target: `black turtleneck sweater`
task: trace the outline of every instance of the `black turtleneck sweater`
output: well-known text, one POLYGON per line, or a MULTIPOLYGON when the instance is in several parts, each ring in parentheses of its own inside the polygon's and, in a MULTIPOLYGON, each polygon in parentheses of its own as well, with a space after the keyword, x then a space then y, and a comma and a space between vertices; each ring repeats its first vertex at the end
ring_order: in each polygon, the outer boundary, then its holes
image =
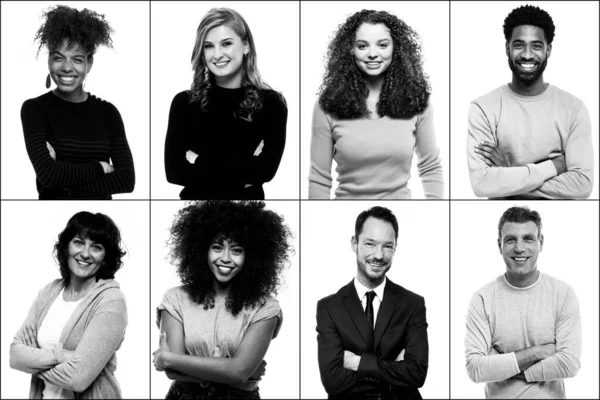
POLYGON ((287 108, 283 96, 273 90, 260 90, 263 108, 252 115, 252 123, 237 117, 233 114, 240 109, 240 104, 245 96, 245 88, 227 89, 215 85, 211 90, 209 103, 207 111, 202 111, 199 103, 189 103, 190 91, 185 91, 176 95, 171 106, 165 146, 165 167, 167 180, 173 184, 185 186, 180 193, 181 199, 264 199, 263 183, 271 180, 277 171, 285 146, 287 116, 287 108), (193 165, 188 162, 185 155, 189 149, 199 155, 193 165), (262 151, 257 157, 253 155, 261 141, 265 141, 262 151), (246 184, 253 185, 245 188, 246 184))
POLYGON ((111 194, 132 192, 135 184, 135 174, 132 156, 125 134, 122 118, 114 105, 90 94, 85 102, 75 103, 63 100, 50 91, 43 95, 24 102, 21 111, 21 116, 27 152, 36 173, 36 184, 40 199, 111 199, 111 194), (112 173, 104 174, 100 161, 111 162, 115 169, 112 173), (51 158, 46 142, 51 144, 56 154, 56 161, 51 158))

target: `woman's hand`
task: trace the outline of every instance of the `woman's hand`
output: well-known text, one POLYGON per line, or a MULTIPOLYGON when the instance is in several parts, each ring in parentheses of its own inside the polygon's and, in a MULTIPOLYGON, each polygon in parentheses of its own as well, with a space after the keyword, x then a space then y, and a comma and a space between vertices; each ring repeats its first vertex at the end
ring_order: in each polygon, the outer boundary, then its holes
POLYGON ((263 377, 266 371, 266 361, 263 359, 256 370, 254 372, 249 379, 249 380, 253 380, 257 381, 262 379, 262 375, 263 377))
POLYGON ((198 154, 190 150, 189 149, 186 153, 186 158, 189 163, 194 164, 198 156, 198 154))
POLYGON ((261 140, 261 141, 255 151, 253 155, 253 156, 257 157, 256 156, 260 155, 264 146, 264 140, 261 140))
POLYGON ((56 155, 55 151, 49 142, 46 142, 47 146, 47 148, 52 159, 55 160, 56 160, 56 155))
POLYGON ((164 363, 164 357, 166 353, 170 351, 167 341, 167 335, 165 331, 161 331, 159 343, 159 349, 153 353, 153 362, 156 370, 160 372, 164 371, 166 367, 164 363))
POLYGON ((101 166, 102 165, 104 172, 104 174, 108 174, 114 172, 114 167, 110 164, 103 161, 100 161, 101 166))
POLYGON ((24 328, 23 333, 24 339, 24 343, 28 346, 38 348, 40 347, 37 341, 37 332, 36 327, 32 324, 27 324, 24 328))

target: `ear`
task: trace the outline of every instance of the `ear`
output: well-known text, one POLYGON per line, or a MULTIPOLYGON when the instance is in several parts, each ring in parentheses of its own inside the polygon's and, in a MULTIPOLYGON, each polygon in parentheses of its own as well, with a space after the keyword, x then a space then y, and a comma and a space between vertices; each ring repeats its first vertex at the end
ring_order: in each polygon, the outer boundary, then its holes
POLYGON ((498 246, 500 254, 502 254, 501 238, 498 238, 497 241, 498 246))
POLYGON ((247 40, 244 44, 244 56, 247 56, 250 50, 250 47, 248 42, 247 40))
POLYGON ((540 238, 540 253, 543 249, 544 238, 543 233, 540 238))
POLYGON ((551 54, 552 50, 552 44, 549 44, 547 47, 546 57, 549 58, 551 54))
POLYGON ((85 73, 89 73, 93 65, 94 59, 93 55, 88 57, 87 72, 85 73))
POLYGON ((354 253, 355 252, 356 254, 357 250, 357 241, 355 236, 352 236, 351 241, 351 247, 354 253))
POLYGON ((505 52, 507 57, 509 57, 509 44, 508 40, 505 44, 505 52))

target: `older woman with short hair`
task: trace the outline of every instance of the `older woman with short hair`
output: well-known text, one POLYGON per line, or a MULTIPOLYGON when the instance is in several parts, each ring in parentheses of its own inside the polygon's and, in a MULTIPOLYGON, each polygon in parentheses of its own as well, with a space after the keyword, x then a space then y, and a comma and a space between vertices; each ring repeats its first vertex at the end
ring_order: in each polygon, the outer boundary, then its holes
POLYGON ((94 214, 84 211, 74 215, 60 234, 54 248, 54 253, 59 265, 61 277, 45 286, 39 293, 21 327, 15 336, 10 348, 10 367, 31 374, 30 398, 86 399, 121 398, 121 391, 114 373, 116 369, 116 352, 123 341, 127 322, 127 310, 125 300, 113 275, 121 268, 125 253, 122 249, 119 229, 109 217, 100 213, 94 214))

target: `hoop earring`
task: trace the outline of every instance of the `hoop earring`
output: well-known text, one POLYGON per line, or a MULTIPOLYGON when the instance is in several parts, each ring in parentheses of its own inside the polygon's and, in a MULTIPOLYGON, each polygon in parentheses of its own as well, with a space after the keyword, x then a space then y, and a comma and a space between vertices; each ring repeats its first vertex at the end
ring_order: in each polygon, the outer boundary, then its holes
POLYGON ((48 90, 51 86, 51 78, 49 73, 48 73, 45 84, 45 85, 48 90))

